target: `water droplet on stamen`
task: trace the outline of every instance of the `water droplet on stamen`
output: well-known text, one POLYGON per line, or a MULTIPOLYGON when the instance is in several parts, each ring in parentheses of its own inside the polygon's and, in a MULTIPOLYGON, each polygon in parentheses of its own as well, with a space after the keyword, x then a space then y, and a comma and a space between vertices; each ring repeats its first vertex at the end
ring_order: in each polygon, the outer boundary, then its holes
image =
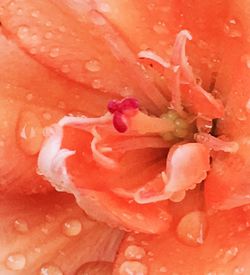
POLYGON ((6 261, 6 265, 9 269, 17 271, 19 270, 23 270, 26 264, 26 259, 24 255, 17 253, 15 254, 13 254, 8 256, 6 261))
POLYGON ((79 235, 81 233, 82 229, 82 225, 80 221, 76 219, 72 219, 67 221, 63 224, 63 232, 65 235, 70 237, 79 235))
POLYGON ((126 261, 122 263, 119 269, 119 274, 122 275, 147 275, 148 273, 148 271, 147 267, 143 264, 139 262, 135 261, 126 261))
POLYGON ((14 223, 14 227, 19 233, 23 233, 23 234, 28 232, 29 230, 28 224, 25 220, 21 219, 17 219, 17 221, 16 219, 14 223))
POLYGON ((100 66, 100 62, 98 60, 92 59, 94 60, 90 60, 85 63, 85 67, 88 71, 92 72, 96 72, 100 71, 101 67, 100 66))
POLYGON ((129 260, 137 260, 142 259, 145 255, 145 250, 141 247, 134 245, 130 245, 130 247, 129 245, 125 251, 125 257, 129 260))
POLYGON ((40 270, 40 275, 63 275, 63 273, 60 268, 54 265, 47 265, 43 266, 40 270))
POLYGON ((27 111, 25 111, 21 113, 18 123, 17 132, 17 140, 22 150, 26 153, 30 155, 32 155, 37 154, 40 150, 43 140, 43 128, 41 123, 39 119, 35 113, 27 111))
POLYGON ((207 231, 207 223, 205 213, 200 211, 193 211, 184 216, 180 221, 177 227, 177 235, 180 241, 181 241, 185 244, 191 246, 198 246, 203 244, 207 231))

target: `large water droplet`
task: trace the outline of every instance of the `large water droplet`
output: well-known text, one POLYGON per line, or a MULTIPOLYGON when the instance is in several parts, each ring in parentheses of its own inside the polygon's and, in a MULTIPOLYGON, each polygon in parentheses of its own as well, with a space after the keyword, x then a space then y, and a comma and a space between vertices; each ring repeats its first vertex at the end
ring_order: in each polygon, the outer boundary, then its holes
POLYGON ((139 262, 135 261, 126 261, 122 263, 119 269, 119 274, 122 275, 146 275, 148 274, 148 270, 146 266, 143 264, 139 262))
POLYGON ((70 237, 79 235, 81 233, 82 229, 82 225, 80 221, 81 220, 73 219, 69 219, 71 220, 67 220, 63 225, 63 232, 65 235, 70 237))
POLYGON ((23 233, 23 234, 28 232, 29 230, 28 224, 25 220, 21 219, 17 219, 17 221, 16 219, 14 223, 14 227, 19 233, 23 233))
POLYGON ((23 270, 26 264, 26 259, 24 255, 23 254, 15 253, 17 254, 13 254, 8 256, 6 261, 6 265, 9 269, 17 271, 19 270, 23 270))
POLYGON ((85 63, 85 67, 88 71, 92 72, 96 72, 100 71, 101 67, 100 66, 100 62, 97 60, 94 59, 90 60, 85 63))
POLYGON ((137 260, 142 259, 145 255, 145 250, 141 247, 134 245, 130 245, 130 247, 129 245, 125 251, 125 257, 129 260, 137 260))
POLYGON ((29 111, 25 111, 21 113, 18 123, 17 132, 17 139, 18 143, 23 151, 28 154, 31 155, 37 154, 40 150, 43 140, 43 128, 39 119, 35 113, 29 111))
POLYGON ((234 38, 240 38, 242 35, 242 28, 240 23, 237 19, 233 18, 229 19, 225 24, 224 27, 224 31, 229 37, 234 38))
POLYGON ((63 273, 60 268, 54 265, 47 265, 43 266, 40 270, 40 275, 63 275, 63 273))
POLYGON ((207 229, 207 223, 205 213, 200 211, 193 211, 184 216, 180 221, 177 227, 177 235, 178 237, 184 244, 192 246, 197 246, 203 244, 206 235, 207 229))

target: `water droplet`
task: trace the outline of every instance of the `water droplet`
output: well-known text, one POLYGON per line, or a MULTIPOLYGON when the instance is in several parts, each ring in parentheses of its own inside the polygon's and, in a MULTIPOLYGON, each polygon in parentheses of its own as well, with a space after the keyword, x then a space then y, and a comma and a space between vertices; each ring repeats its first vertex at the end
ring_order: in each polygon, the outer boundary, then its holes
POLYGON ((168 30, 165 23, 163 22, 159 22, 153 26, 153 29, 156 33, 161 34, 166 34, 170 32, 168 30))
POLYGON ((60 268, 54 265, 47 265, 43 266, 40 270, 40 275, 63 275, 63 273, 60 268))
POLYGON ((47 21, 45 25, 48 27, 51 27, 52 26, 52 22, 51 21, 47 21))
POLYGON ((27 111, 25 111, 21 113, 18 123, 17 132, 17 140, 22 150, 26 153, 30 155, 32 155, 37 154, 40 150, 43 140, 43 128, 39 119, 35 113, 27 111))
POLYGON ((67 220, 63 225, 63 233, 66 235, 70 237, 79 235, 81 233, 82 229, 82 225, 80 221, 76 219, 70 219, 72 220, 67 220))
POLYGON ((32 11, 31 15, 32 17, 37 18, 38 17, 40 13, 39 10, 36 10, 32 11))
POLYGON ((18 220, 15 220, 14 224, 14 228, 20 233, 27 233, 29 230, 28 224, 25 220, 21 219, 16 219, 18 220))
POLYGON ((51 39, 53 37, 53 33, 51 32, 46 32, 44 36, 46 39, 51 39))
POLYGON ((107 3, 98 3, 98 9, 101 13, 102 12, 106 13, 111 12, 111 8, 109 4, 107 3))
POLYGON ((215 257, 220 259, 223 264, 226 264, 233 260, 237 255, 239 251, 238 247, 231 247, 227 249, 220 249, 215 256, 215 257))
POLYGON ((126 261, 122 263, 119 269, 119 274, 122 275, 147 275, 148 273, 148 271, 147 267, 143 264, 139 262, 135 261, 126 261))
POLYGON ((161 266, 163 267, 160 267, 159 271, 162 273, 166 273, 167 272, 167 268, 165 266, 161 266))
POLYGON ((26 26, 20 26, 17 31, 17 36, 21 39, 25 38, 25 36, 26 38, 29 32, 29 28, 26 26))
POLYGON ((33 98, 33 94, 32 93, 28 93, 26 96, 27 101, 31 101, 33 98))
POLYGON ((18 16, 23 15, 23 10, 22 9, 18 9, 17 11, 17 15, 20 15, 18 16))
POLYGON ((234 270, 233 275, 244 274, 245 272, 245 268, 243 267, 236 267, 234 270))
POLYGON ((49 53, 49 56, 52 58, 58 57, 59 55, 60 49, 57 47, 53 48, 52 48, 49 53))
POLYGON ((94 24, 97 25, 101 26, 106 24, 106 22, 103 16, 97 13, 93 13, 91 16, 91 19, 94 24))
POLYGON ((26 259, 24 255, 17 253, 15 254, 13 254, 8 256, 6 261, 6 265, 9 269, 17 271, 19 270, 23 270, 26 264, 26 259))
POLYGON ((233 18, 229 20, 225 23, 224 27, 224 31, 229 37, 234 38, 238 38, 242 36, 242 28, 240 23, 237 19, 233 18))
POLYGON ((85 63, 85 67, 88 71, 92 72, 96 72, 100 71, 101 67, 100 66, 100 62, 98 60, 92 59, 94 60, 90 60, 85 63))
POLYGON ((145 218, 143 214, 139 213, 137 213, 136 216, 137 219, 140 220, 145 220, 145 218))
POLYGON ((235 114, 237 119, 241 121, 245 121, 247 118, 247 117, 244 110, 240 108, 240 109, 237 110, 235 114))
POLYGON ((33 55, 37 54, 37 49, 35 48, 31 48, 29 52, 31 52, 29 53, 33 55))
POLYGON ((248 54, 246 54, 241 57, 241 61, 246 65, 246 67, 250 69, 250 55, 248 54))
POLYGON ((102 86, 101 80, 97 79, 95 79, 94 81, 93 79, 92 86, 94 89, 100 89, 102 86))
POLYGON ((130 247, 129 245, 125 251, 125 257, 129 260, 137 260, 142 259, 145 255, 145 250, 141 247, 134 245, 130 245, 130 247))
POLYGON ((200 211, 193 211, 184 216, 180 221, 177 227, 177 235, 178 237, 184 244, 192 246, 197 246, 203 244, 206 235, 207 229, 207 223, 205 213, 200 211))
POLYGON ((69 73, 70 71, 70 66, 67 64, 63 64, 61 67, 61 72, 65 73, 69 73))
POLYGON ((66 27, 64 26, 60 26, 59 29, 60 32, 65 33, 66 31, 66 27))
POLYGON ((50 113, 46 112, 44 113, 42 114, 44 115, 42 115, 44 119, 48 121, 52 119, 52 115, 50 113))

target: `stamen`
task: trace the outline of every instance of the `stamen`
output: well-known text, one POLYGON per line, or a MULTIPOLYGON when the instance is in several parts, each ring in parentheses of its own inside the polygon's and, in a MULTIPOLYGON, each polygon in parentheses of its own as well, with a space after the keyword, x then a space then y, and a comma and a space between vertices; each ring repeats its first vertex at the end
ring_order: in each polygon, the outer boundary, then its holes
POLYGON ((123 133, 127 131, 128 127, 127 117, 134 116, 137 111, 139 107, 139 102, 134 98, 126 98, 120 101, 116 100, 114 100, 110 101, 107 107, 109 112, 114 115, 113 116, 113 125, 116 130, 121 133, 123 133))

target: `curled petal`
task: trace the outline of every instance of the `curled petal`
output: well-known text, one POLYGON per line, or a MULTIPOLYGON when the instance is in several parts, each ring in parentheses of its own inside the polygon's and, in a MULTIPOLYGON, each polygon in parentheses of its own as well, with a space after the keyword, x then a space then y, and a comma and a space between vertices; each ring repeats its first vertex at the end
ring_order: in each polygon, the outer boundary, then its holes
POLYGON ((181 199, 185 196, 185 190, 193 189, 195 185, 201 182, 206 178, 208 170, 210 169, 210 157, 209 150, 203 144, 193 143, 185 143, 187 144, 176 145, 171 148, 168 155, 167 160, 166 171, 161 173, 161 178, 159 175, 152 181, 148 183, 142 188, 139 189, 134 195, 135 201, 142 204, 155 202, 170 199, 177 201, 181 199), (160 190, 158 187, 164 183, 164 187, 160 190))
POLYGON ((222 151, 230 153, 235 153, 237 152, 239 148, 239 144, 236 142, 225 141, 209 134, 203 133, 199 133, 195 135, 195 137, 196 141, 203 144, 209 148, 215 151, 222 151))

